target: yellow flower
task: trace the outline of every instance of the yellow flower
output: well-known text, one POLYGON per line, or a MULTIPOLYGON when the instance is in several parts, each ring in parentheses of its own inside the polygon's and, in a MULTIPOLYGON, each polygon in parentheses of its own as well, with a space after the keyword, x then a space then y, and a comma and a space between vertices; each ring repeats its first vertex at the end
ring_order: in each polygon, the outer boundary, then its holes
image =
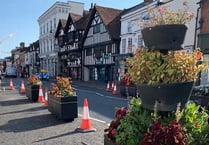
POLYGON ((55 84, 56 83, 51 83, 52 90, 49 93, 53 95, 54 96, 58 97, 62 97, 75 96, 75 93, 70 83, 71 78, 60 77, 56 77, 57 83, 55 84))

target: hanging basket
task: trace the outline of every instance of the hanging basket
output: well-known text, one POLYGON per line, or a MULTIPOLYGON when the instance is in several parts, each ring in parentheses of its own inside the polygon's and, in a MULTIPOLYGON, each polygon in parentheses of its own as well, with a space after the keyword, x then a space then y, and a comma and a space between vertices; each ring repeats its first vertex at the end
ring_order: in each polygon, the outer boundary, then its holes
POLYGON ((158 26, 144 28, 142 31, 142 36, 144 40, 145 46, 149 47, 147 48, 150 49, 155 49, 163 51, 164 50, 179 50, 183 48, 182 44, 183 44, 187 28, 184 24, 173 24, 169 25, 156 25, 158 26))
POLYGON ((153 85, 141 84, 138 85, 139 90, 139 94, 142 101, 142 107, 143 107, 150 110, 154 110, 154 107, 156 101, 157 103, 157 110, 160 111, 175 111, 178 103, 181 103, 181 108, 184 108, 186 104, 190 98, 192 91, 194 83, 195 82, 183 82, 183 83, 163 84, 157 84, 153 85))

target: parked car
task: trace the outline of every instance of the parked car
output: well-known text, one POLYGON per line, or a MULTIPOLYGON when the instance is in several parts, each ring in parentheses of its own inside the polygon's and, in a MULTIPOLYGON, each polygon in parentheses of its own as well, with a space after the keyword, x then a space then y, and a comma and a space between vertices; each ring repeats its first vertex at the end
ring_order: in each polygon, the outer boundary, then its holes
POLYGON ((16 67, 12 66, 8 67, 7 67, 5 71, 5 77, 17 77, 17 71, 16 67))

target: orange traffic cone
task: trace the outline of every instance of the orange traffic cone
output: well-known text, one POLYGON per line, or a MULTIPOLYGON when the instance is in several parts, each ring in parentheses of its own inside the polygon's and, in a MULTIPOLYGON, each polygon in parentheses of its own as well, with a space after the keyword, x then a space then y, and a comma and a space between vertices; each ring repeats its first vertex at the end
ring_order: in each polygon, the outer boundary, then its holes
POLYGON ((48 88, 46 86, 45 91, 45 97, 44 106, 47 107, 48 105, 48 88))
POLYGON ((111 91, 110 85, 108 80, 106 91, 109 91, 107 92, 111 91))
POLYGON ((9 89, 11 90, 15 90, 14 89, 13 83, 11 78, 10 80, 10 85, 9 89))
POLYGON ((112 85, 111 90, 114 90, 114 81, 112 81, 112 85))
POLYGON ((39 87, 39 91, 38 102, 44 102, 43 92, 41 84, 39 87))
POLYGON ((82 132, 90 132, 95 131, 97 130, 92 127, 89 113, 88 104, 87 98, 85 98, 84 101, 83 113, 82 122, 79 129, 78 130, 82 132))
POLYGON ((23 82, 22 80, 21 85, 20 93, 24 94, 25 92, 24 80, 23 82))
POLYGON ((117 94, 117 90, 116 83, 114 83, 113 95, 116 95, 117 94))

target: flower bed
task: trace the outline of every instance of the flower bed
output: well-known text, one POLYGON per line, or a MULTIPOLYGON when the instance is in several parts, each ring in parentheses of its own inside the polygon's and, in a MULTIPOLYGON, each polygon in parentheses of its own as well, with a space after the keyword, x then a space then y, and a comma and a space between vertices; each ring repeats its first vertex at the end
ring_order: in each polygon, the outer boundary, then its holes
POLYGON ((48 109, 52 114, 56 115, 57 118, 66 121, 73 121, 75 117, 76 118, 78 117, 77 96, 72 87, 70 83, 71 78, 59 77, 57 77, 57 83, 52 83, 52 88, 49 92, 48 105, 48 109))
MULTIPOLYGON (((179 105, 175 111, 168 113, 157 112, 157 105, 155 111, 146 110, 141 106, 141 102, 139 98, 132 98, 129 104, 129 109, 125 111, 124 107, 118 110, 123 110, 124 113, 120 113, 116 112, 116 117, 111 123, 108 129, 105 130, 107 136, 114 144, 125 145, 140 145, 138 144, 145 145, 172 145, 170 144, 177 145, 204 145, 209 144, 209 131, 208 133, 209 125, 209 120, 208 111, 192 102, 190 102, 186 108, 181 111, 179 105), (124 114, 118 117, 117 114, 124 114)), ((108 143, 104 145, 109 145, 108 143)))

